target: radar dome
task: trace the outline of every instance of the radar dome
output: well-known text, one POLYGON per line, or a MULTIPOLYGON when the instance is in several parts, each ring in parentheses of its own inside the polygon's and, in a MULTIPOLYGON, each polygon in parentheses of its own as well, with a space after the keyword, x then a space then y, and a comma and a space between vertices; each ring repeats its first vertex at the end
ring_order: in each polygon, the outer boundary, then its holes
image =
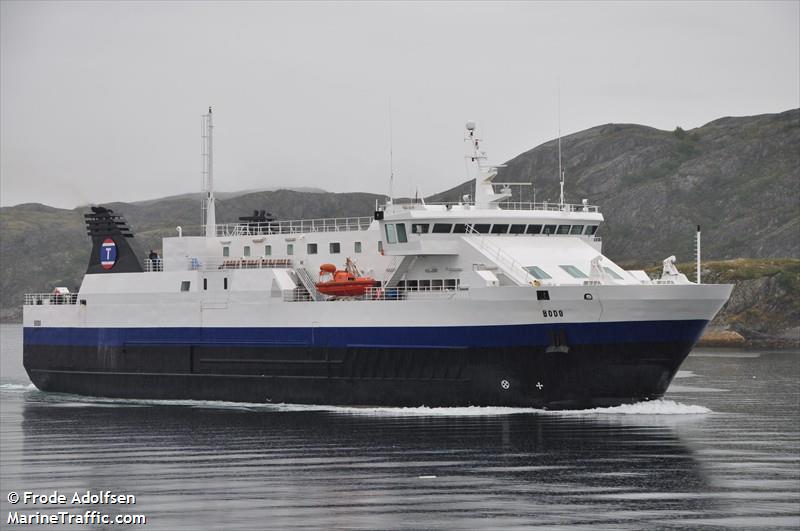
POLYGON ((476 125, 474 121, 470 120, 466 122, 466 129, 470 131, 476 130, 475 129, 476 125))

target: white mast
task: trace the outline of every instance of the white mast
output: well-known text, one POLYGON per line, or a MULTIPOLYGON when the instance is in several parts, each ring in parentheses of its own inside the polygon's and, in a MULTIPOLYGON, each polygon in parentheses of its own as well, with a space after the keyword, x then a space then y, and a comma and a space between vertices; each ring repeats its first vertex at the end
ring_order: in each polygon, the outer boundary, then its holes
POLYGON ((202 215, 202 222, 205 228, 205 233, 206 237, 212 237, 216 236, 215 203, 213 189, 213 133, 212 110, 209 106, 208 114, 202 115, 201 120, 202 127, 201 131, 202 187, 203 194, 202 215))
POLYGON ((563 210, 565 201, 564 198, 564 173, 562 167, 561 135, 561 113, 560 102, 561 104, 560 95, 560 82, 559 80, 558 91, 558 168, 560 184, 560 209, 563 210))
POLYGON ((392 113, 391 100, 390 98, 389 107, 389 123, 390 133, 389 137, 390 144, 389 148, 390 162, 389 191, 388 203, 391 204, 392 203, 393 193, 394 169, 393 162, 393 132, 392 113))
POLYGON ((486 153, 481 150, 481 140, 477 134, 475 122, 470 120, 466 124, 467 135, 464 139, 470 143, 470 153, 465 157, 475 164, 476 171, 475 186, 475 197, 474 199, 476 208, 499 208, 498 203, 511 197, 510 189, 505 188, 499 193, 495 193, 493 187, 493 181, 497 174, 497 169, 505 166, 499 165, 491 165, 486 163, 487 159, 486 153))

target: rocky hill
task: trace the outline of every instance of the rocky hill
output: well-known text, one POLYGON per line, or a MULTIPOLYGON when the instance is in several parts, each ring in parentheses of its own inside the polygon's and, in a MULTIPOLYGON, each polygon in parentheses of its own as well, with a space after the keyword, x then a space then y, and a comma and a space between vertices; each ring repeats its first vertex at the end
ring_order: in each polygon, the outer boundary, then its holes
MULTIPOLYGON (((701 225, 703 232, 703 254, 707 259, 800 257, 800 108, 782 113, 739 118, 721 118, 696 129, 667 131, 631 124, 607 124, 564 137, 562 143, 567 202, 578 203, 585 197, 591 204, 600 205, 606 221, 599 231, 604 240, 604 253, 617 261, 639 263, 649 260, 658 261, 674 253, 681 261, 693 258, 695 225, 701 225)), ((507 162, 499 172, 497 182, 526 182, 535 184, 536 201, 559 201, 557 142, 551 141, 521 154, 507 162)), ((430 198, 436 200, 455 201, 474 187, 470 182, 430 198)), ((531 200, 524 191, 521 201, 531 200)))
MULTIPOLYGON (((701 267, 701 278, 704 283, 735 284, 729 300, 707 330, 703 343, 709 346, 734 346, 738 344, 759 347, 800 347, 800 259, 737 259, 731 260, 704 262, 701 267)), ((690 278, 695 278, 695 263, 678 264, 679 269, 690 278)), ((650 268, 647 272, 652 276, 660 274, 660 268, 650 268)))
MULTIPOLYGON (((562 138, 568 203, 584 199, 601 206, 606 220, 599 233, 604 239, 604 253, 619 263, 640 267, 657 264, 671 253, 688 262, 694 256, 694 225, 703 225, 703 258, 711 261, 738 258, 800 258, 800 108, 782 113, 739 118, 721 118, 696 129, 667 131, 631 124, 605 124, 562 138)), ((91 246, 84 232, 82 215, 86 208, 63 210, 33 203, 0 208, 0 320, 19 320, 23 293, 50 289, 58 285, 74 287, 80 284, 91 246)), ((371 194, 341 194, 281 190, 231 194, 218 201, 217 221, 229 222, 263 208, 284 219, 370 215, 379 196, 371 194)), ((161 237, 175 234, 176 225, 184 226, 184 234, 198 233, 200 218, 198 194, 128 204, 120 203, 105 205, 125 215, 135 233, 139 249, 159 248, 161 237)), ((558 201, 557 142, 552 140, 511 159, 500 172, 499 182, 530 182, 535 185, 536 201, 558 201)), ((427 199, 456 201, 465 193, 473 193, 469 182, 427 199)), ((773 334, 780 332, 749 321, 740 327, 743 332, 773 334)), ((527 192, 514 200, 532 200, 527 192)))

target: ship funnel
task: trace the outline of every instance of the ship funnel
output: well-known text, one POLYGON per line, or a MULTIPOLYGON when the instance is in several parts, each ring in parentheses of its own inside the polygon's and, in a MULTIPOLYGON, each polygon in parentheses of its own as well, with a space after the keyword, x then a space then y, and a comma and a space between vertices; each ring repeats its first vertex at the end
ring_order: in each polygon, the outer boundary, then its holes
POLYGON ((84 215, 88 235, 91 237, 93 245, 86 274, 143 272, 142 265, 128 240, 134 236, 124 219, 121 215, 114 214, 113 210, 100 206, 90 208, 92 212, 84 215))

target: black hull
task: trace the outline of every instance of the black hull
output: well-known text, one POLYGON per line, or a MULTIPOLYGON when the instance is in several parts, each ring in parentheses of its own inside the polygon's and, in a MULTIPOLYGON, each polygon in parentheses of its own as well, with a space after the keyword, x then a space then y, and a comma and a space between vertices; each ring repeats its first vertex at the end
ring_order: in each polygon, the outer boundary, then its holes
POLYGON ((383 406, 514 406, 558 409, 610 406, 662 397, 694 341, 660 342, 538 347, 427 348, 420 349, 362 348, 188 346, 136 346, 114 347, 42 345, 25 345, 24 364, 32 382, 41 390, 113 398, 214 400, 240 402, 383 406))

